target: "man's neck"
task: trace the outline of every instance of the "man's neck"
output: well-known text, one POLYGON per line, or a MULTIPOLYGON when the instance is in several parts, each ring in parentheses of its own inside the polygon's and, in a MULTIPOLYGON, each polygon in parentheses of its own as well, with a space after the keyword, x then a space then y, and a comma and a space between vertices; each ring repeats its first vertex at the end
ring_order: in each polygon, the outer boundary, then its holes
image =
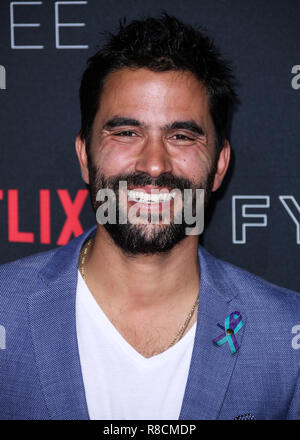
POLYGON ((180 338, 184 336, 195 322, 197 317, 197 307, 186 327, 185 323, 198 296, 200 281, 200 272, 197 253, 198 245, 198 236, 187 236, 182 242, 177 244, 170 252, 157 255, 132 257, 124 254, 115 244, 103 227, 98 226, 95 238, 86 256, 84 269, 86 282, 91 292, 103 311, 118 331, 135 350, 145 357, 150 357, 167 350, 176 336, 181 333, 180 338))

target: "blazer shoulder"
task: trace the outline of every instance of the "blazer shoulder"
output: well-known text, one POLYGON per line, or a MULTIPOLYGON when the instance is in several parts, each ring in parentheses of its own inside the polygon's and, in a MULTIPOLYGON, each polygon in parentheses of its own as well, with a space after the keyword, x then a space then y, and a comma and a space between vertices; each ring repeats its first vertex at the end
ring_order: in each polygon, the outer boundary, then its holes
POLYGON ((31 290, 40 283, 39 273, 49 262, 56 253, 58 248, 56 248, 51 250, 39 253, 26 257, 21 258, 12 262, 7 263, 0 265, 0 298, 10 296, 13 294, 19 296, 31 290))
POLYGON ((257 307, 266 309, 266 307, 281 308, 284 313, 285 309, 290 311, 293 310, 300 316, 300 293, 272 283, 248 271, 223 260, 219 259, 204 251, 211 275, 212 282, 217 283, 220 289, 226 287, 227 290, 234 291, 244 303, 251 303, 257 307))
POLYGON ((66 271, 75 269, 77 265, 77 256, 84 241, 89 235, 94 234, 95 227, 92 227, 79 236, 69 241, 66 245, 16 260, 12 262, 0 265, 0 299, 4 297, 23 297, 46 285, 58 277, 66 271))

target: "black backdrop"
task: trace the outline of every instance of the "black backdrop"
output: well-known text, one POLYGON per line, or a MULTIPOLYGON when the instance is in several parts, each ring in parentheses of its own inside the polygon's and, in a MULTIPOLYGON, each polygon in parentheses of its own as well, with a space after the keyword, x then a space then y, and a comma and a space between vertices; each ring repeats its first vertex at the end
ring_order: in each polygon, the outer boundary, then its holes
POLYGON ((216 256, 249 270, 277 284, 300 291, 299 251, 300 247, 299 125, 300 81, 300 0, 180 0, 112 0, 11 2, 0 0, 0 135, 1 145, 0 176, 0 264, 63 244, 95 223, 86 188, 82 181, 75 155, 74 141, 80 122, 78 91, 80 79, 88 57, 95 52, 103 30, 115 30, 120 17, 126 16, 128 20, 150 14, 157 14, 163 9, 187 22, 204 26, 227 58, 231 59, 239 84, 241 104, 232 121, 231 142, 234 152, 231 167, 223 188, 216 197, 212 216, 203 236, 204 246, 216 256))

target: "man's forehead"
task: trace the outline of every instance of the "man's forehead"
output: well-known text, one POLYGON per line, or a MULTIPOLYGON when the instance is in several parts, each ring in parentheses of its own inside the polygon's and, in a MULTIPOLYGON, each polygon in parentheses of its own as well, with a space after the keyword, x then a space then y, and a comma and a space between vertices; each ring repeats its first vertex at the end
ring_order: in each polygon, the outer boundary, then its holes
POLYGON ((205 88, 201 82, 196 79, 194 75, 189 72, 176 72, 172 71, 162 72, 154 72, 144 68, 138 69, 132 69, 124 68, 110 74, 101 93, 98 112, 101 119, 107 121, 119 114, 128 118, 137 120, 140 124, 150 122, 159 121, 161 125, 171 124, 175 121, 194 120, 199 124, 203 118, 209 113, 209 107, 208 100, 205 88))
POLYGON ((200 81, 191 71, 170 70, 157 72, 146 68, 132 68, 124 67, 108 74, 105 80, 102 93, 112 93, 123 90, 125 93, 129 89, 143 90, 146 87, 153 87, 157 90, 164 88, 169 92, 182 92, 183 89, 197 91, 206 96, 206 88, 202 81, 200 81))

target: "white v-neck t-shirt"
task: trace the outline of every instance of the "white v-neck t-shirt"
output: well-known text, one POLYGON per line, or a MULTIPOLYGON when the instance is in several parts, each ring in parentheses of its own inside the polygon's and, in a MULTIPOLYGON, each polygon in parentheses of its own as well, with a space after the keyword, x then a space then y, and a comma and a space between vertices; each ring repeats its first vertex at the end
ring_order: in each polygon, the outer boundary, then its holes
POLYGON ((95 420, 177 420, 179 417, 189 370, 196 328, 196 322, 182 339, 173 346, 162 353, 146 359, 132 347, 122 336, 109 320, 98 304, 78 271, 78 280, 76 296, 76 327, 79 353, 86 398, 90 419, 95 420))

